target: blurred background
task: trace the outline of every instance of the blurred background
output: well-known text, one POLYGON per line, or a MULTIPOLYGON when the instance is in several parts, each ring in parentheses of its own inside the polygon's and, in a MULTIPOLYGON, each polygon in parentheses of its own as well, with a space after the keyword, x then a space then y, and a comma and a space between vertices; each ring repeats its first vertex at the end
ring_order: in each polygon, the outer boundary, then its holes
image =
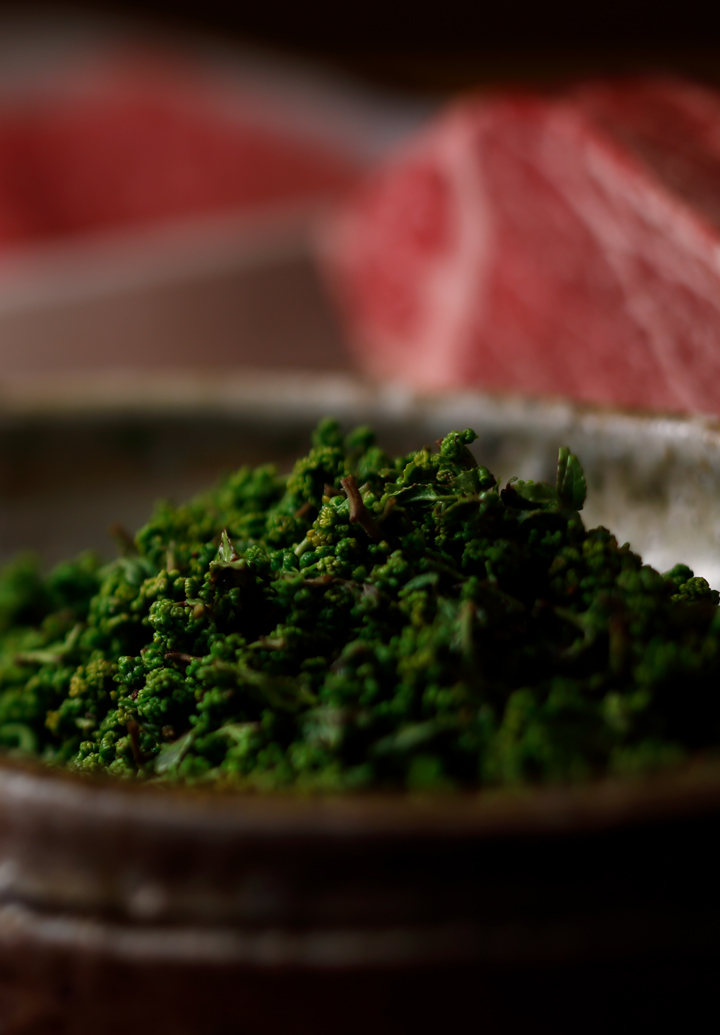
MULTIPOLYGON (((525 83, 546 88, 585 74, 669 70, 720 83, 720 10, 693 4, 659 6, 611 0, 600 7, 564 2, 550 5, 372 0, 347 6, 324 0, 297 3, 164 0, 140 2, 68 4, 0 4, 0 557, 29 546, 51 561, 87 543, 108 552, 105 528, 112 520, 138 525, 157 494, 181 497, 244 458, 256 459, 267 446, 238 415, 259 399, 269 420, 304 406, 303 427, 318 408, 342 408, 343 385, 353 366, 315 257, 316 236, 332 206, 379 161, 399 147, 458 91, 525 83)), ((291 433, 272 448, 287 457, 297 444, 291 433)))
POLYGON ((77 391, 77 376, 142 369, 204 372, 233 367, 341 370, 349 365, 340 331, 311 256, 313 232, 332 203, 459 91, 520 83, 548 87, 582 75, 669 70, 712 82, 720 80, 720 12, 691 3, 650 9, 639 0, 611 0, 599 9, 563 2, 540 6, 523 0, 513 5, 371 1, 342 7, 324 0, 254 4, 212 0, 201 5, 178 0, 72 4, 0 4, 0 392, 77 391))
MULTIPOLYGON (((483 83, 513 79, 548 80, 594 69, 600 71, 673 67, 717 78, 717 49, 720 11, 697 0, 684 4, 650 5, 640 0, 609 0, 600 7, 559 0, 541 5, 524 0, 509 4, 448 0, 441 4, 418 0, 372 0, 340 7, 331 0, 310 0, 302 5, 280 0, 257 4, 220 0, 207 0, 201 5, 185 0, 137 0, 133 2, 75 4, 74 11, 138 17, 157 26, 212 34, 217 38, 261 45, 317 60, 382 85, 433 94, 483 83)), ((51 7, 62 12, 71 6, 58 1, 51 7)))

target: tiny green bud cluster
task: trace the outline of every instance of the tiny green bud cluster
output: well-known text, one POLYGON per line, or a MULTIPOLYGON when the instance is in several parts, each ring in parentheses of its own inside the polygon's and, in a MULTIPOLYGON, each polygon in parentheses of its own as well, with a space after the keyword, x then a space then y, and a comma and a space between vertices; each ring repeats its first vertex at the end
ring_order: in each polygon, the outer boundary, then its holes
POLYGON ((89 774, 272 790, 350 791, 377 787, 432 790, 537 781, 575 780, 666 765, 720 744, 720 612, 717 593, 683 564, 662 576, 603 528, 586 529, 580 516, 587 488, 578 457, 561 448, 555 485, 513 479, 502 487, 472 454, 473 431, 451 432, 437 446, 392 459, 377 446, 371 429, 360 427, 343 438, 336 422, 325 419, 314 432, 312 448, 285 477, 268 465, 241 469, 183 507, 159 502, 151 519, 110 565, 85 554, 42 577, 32 561, 22 556, 0 574, 0 745, 4 751, 89 774))

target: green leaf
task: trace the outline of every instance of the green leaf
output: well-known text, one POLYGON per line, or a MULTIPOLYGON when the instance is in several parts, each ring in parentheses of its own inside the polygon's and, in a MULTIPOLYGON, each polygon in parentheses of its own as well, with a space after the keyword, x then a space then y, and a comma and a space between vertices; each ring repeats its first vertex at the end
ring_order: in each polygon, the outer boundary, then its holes
POLYGON ((556 490, 548 484, 541 482, 536 483, 530 480, 528 481, 518 481, 514 487, 516 492, 524 500, 539 505, 544 504, 553 505, 557 503, 558 498, 556 490))
POLYGON ((19 664, 29 664, 48 665, 58 664, 62 658, 69 654, 75 649, 82 630, 82 624, 76 624, 69 632, 62 643, 52 644, 42 648, 16 654, 15 661, 19 664))
POLYGON ((221 564, 231 564, 238 560, 238 556, 230 539, 226 530, 222 530, 221 539, 217 557, 217 561, 221 564))
POLYGON ((221 539, 216 558, 210 562, 209 568, 212 582, 217 583, 225 577, 229 577, 237 585, 242 585, 246 588, 252 585, 254 578, 247 564, 246 560, 238 555, 225 529, 221 534, 221 539))
POLYGON ((157 774, 160 775, 167 772, 178 765, 191 746, 195 733, 193 728, 179 738, 171 743, 162 745, 158 754, 155 759, 154 769, 157 774))
POLYGON ((417 483, 400 489, 388 495, 396 498, 399 503, 405 504, 426 501, 430 501, 434 502, 445 497, 439 497, 433 485, 428 483, 417 483))
POLYGON ((236 744, 245 745, 248 741, 251 735, 259 731, 261 727, 259 722, 243 722, 239 723, 227 723, 208 736, 213 737, 228 737, 236 744))
POLYGON ((438 573, 434 572, 426 572, 412 578, 401 589, 397 595, 402 599, 410 593, 420 589, 437 585, 440 577, 438 573))
POLYGON ((408 752, 436 737, 438 733, 442 732, 443 727, 438 720, 431 720, 424 722, 405 726, 396 732, 377 741, 374 746, 374 754, 383 755, 408 752))
POLYGON ((557 471, 557 493, 563 506, 578 511, 582 510, 586 498, 587 486, 583 470, 577 456, 570 452, 568 447, 564 446, 559 448, 557 471))
POLYGON ((453 480, 452 487, 453 491, 462 495, 472 495, 477 494, 480 490, 479 468, 466 469, 453 480))
POLYGON ((0 744, 15 749, 18 754, 31 755, 37 753, 37 737, 31 728, 24 723, 12 722, 0 725, 0 744))
POLYGON ((506 506, 522 510, 532 510, 545 507, 550 508, 557 507, 560 502, 556 489, 547 483, 531 481, 511 480, 501 492, 501 497, 506 506))

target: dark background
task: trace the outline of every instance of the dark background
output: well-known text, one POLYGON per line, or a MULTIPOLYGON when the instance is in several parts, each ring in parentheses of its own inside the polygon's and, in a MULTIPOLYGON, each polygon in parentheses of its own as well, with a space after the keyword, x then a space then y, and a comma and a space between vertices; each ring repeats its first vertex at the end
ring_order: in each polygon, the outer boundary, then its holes
MULTIPOLYGON (((471 85, 510 80, 550 82, 583 73, 620 72, 665 68, 720 82, 720 5, 672 1, 662 6, 638 0, 606 0, 601 4, 580 0, 543 3, 539 0, 470 0, 365 0, 361 3, 335 0, 136 0, 67 4, 57 0, 43 7, 136 16, 185 31, 202 31, 243 42, 265 45, 310 57, 376 82, 418 92, 450 91, 471 85)), ((27 11, 27 6, 0 3, 0 7, 27 11)))

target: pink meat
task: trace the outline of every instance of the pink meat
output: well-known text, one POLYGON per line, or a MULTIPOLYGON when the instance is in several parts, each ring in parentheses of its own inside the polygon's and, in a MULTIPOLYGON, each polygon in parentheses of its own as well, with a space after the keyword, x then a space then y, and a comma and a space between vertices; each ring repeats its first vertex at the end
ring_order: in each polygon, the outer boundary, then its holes
POLYGON ((534 394, 565 394, 581 401, 665 410, 720 413, 720 94, 676 79, 646 79, 589 84, 559 96, 518 95, 462 100, 363 186, 332 224, 325 243, 329 267, 359 359, 370 374, 428 389, 473 385, 534 394))
POLYGON ((18 97, 11 94, 0 99, 0 252, 24 242, 76 236, 192 216, 324 199, 347 187, 357 176, 359 164, 340 147, 334 147, 293 125, 291 118, 246 90, 222 91, 205 81, 192 64, 127 54, 75 73, 69 71, 49 88, 42 81, 36 90, 18 97))

